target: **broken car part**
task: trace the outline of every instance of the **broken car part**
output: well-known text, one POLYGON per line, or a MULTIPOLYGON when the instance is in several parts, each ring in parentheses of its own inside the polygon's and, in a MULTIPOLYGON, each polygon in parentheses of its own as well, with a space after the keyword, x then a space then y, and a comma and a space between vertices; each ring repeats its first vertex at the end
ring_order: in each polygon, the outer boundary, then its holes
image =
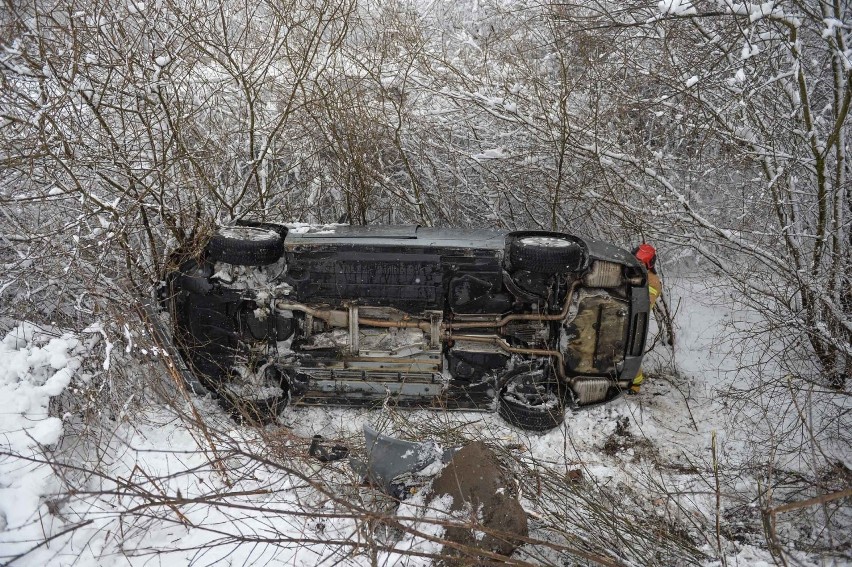
MULTIPOLYGON (((423 472, 435 463, 448 463, 458 448, 441 449, 435 441, 413 442, 399 439, 382 434, 365 424, 363 428, 365 440, 366 456, 365 471, 368 479, 388 494, 401 499, 407 493, 406 484, 412 475, 423 472)), ((353 466, 356 471, 361 467, 353 466)), ((428 471, 430 475, 437 471, 428 471)))

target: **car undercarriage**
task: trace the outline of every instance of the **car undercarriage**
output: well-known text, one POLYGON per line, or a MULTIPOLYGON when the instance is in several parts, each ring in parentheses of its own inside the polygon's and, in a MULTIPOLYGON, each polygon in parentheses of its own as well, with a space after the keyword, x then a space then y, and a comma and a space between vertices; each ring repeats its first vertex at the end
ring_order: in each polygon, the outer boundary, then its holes
POLYGON ((547 430, 562 422, 566 406, 586 406, 609 401, 628 388, 640 367, 648 321, 648 297, 643 266, 623 249, 559 232, 437 229, 414 226, 319 226, 246 223, 219 229, 198 256, 180 258, 177 269, 168 274, 165 300, 171 313, 176 347, 197 377, 220 395, 239 402, 264 400, 275 411, 287 404, 367 405, 389 403, 408 406, 497 411, 511 423, 532 430, 547 430))

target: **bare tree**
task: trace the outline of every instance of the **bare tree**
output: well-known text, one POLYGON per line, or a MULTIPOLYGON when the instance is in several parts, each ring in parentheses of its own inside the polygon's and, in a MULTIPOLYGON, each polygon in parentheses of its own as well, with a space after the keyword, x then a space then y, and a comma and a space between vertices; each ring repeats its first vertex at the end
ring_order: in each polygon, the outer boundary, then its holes
POLYGON ((214 219, 234 219, 250 211, 256 215, 290 215, 288 196, 305 160, 294 148, 311 146, 292 143, 306 130, 296 117, 304 104, 305 82, 320 74, 341 39, 351 5, 345 2, 313 3, 162 3, 116 7, 111 3, 8 2, 4 22, 7 37, 15 38, 3 62, 3 148, 3 202, 16 213, 6 215, 4 233, 23 235, 73 262, 85 262, 87 283, 121 278, 120 287, 142 294, 164 269, 167 249, 189 245, 206 231, 214 219))
POLYGON ((850 74, 845 61, 849 31, 841 22, 845 16, 842 4, 781 2, 770 5, 662 4, 663 12, 638 4, 565 24, 597 29, 609 38, 621 60, 619 87, 625 91, 620 100, 629 104, 630 112, 615 115, 613 133, 599 127, 592 138, 586 129, 576 148, 597 157, 615 190, 609 194, 629 216, 650 219, 645 232, 695 249, 730 277, 771 324, 788 327, 819 360, 825 383, 841 389, 849 370, 852 334, 848 297, 850 265, 849 163, 845 154, 849 139, 850 74))

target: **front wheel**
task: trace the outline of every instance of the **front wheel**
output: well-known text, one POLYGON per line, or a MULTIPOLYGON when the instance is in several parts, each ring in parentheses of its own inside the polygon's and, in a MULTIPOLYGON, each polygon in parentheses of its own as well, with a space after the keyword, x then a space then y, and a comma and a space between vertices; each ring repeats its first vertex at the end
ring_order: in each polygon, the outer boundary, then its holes
POLYGON ((272 264, 279 260, 284 252, 284 241, 280 234, 274 230, 260 227, 242 226, 222 227, 216 232, 207 247, 209 258, 214 261, 219 261, 234 265, 249 266, 259 266, 272 264))
POLYGON ((559 382, 552 374, 552 370, 546 366, 523 365, 507 373, 502 381, 503 385, 498 396, 498 414, 511 424, 522 429, 538 432, 548 431, 562 424, 565 418, 564 396, 559 382))

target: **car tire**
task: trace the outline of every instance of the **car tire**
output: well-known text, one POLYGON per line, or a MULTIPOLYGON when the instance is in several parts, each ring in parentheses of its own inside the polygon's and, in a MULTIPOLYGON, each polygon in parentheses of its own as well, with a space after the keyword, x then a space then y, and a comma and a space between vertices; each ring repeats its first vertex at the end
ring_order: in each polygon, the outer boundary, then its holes
POLYGON ((580 267, 583 257, 582 247, 576 242, 562 237, 544 234, 521 236, 511 242, 509 255, 512 270, 525 270, 532 272, 550 274, 574 270, 580 267))
POLYGON ((549 376, 548 368, 536 367, 532 365, 524 365, 509 372, 503 380, 503 384, 498 397, 498 414, 512 425, 528 431, 543 432, 556 428, 564 422, 565 416, 564 396, 560 390, 558 382, 549 376))
POLYGON ((207 247, 208 257, 213 261, 219 261, 234 265, 247 266, 260 266, 275 263, 280 259, 284 251, 284 241, 280 234, 274 230, 260 227, 240 226, 220 228, 212 238, 207 247))

